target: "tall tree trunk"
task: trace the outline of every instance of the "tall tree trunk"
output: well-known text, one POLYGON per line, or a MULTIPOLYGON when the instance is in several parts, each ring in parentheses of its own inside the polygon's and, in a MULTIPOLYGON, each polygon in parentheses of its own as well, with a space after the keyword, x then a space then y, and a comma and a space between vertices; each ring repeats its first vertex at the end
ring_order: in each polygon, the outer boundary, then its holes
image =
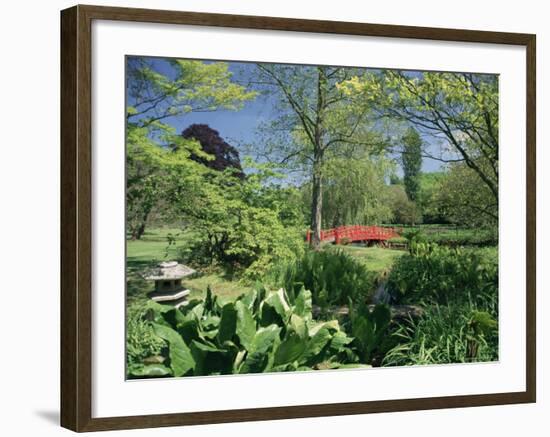
POLYGON ((321 241, 322 219, 322 210, 323 198, 322 194, 323 176, 322 172, 324 148, 323 147, 324 121, 324 112, 326 104, 327 82, 325 67, 317 67, 317 102, 314 127, 314 138, 313 151, 314 151, 312 183, 311 225, 312 231, 311 247, 315 250, 320 248, 321 241))
POLYGON ((322 182, 321 162, 316 162, 313 169, 312 188, 311 220, 312 237, 311 240, 311 247, 315 250, 319 249, 321 242, 322 218, 322 182))

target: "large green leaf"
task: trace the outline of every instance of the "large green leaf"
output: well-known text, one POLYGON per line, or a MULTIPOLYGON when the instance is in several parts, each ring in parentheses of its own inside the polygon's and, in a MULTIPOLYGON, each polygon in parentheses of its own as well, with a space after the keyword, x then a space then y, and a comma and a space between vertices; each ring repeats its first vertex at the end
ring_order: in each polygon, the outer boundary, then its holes
POLYGON ((239 301, 246 305, 250 310, 253 310, 254 306, 255 303, 258 296, 258 292, 253 289, 248 292, 240 296, 239 301))
POLYGON ((271 325, 263 328, 259 328, 255 335, 245 360, 239 370, 239 373, 255 373, 262 372, 269 368, 270 360, 269 352, 276 346, 279 341, 279 337, 281 328, 275 325, 271 325))
POLYGON ((216 345, 209 343, 197 341, 194 341, 190 344, 197 349, 203 352, 212 352, 216 353, 222 351, 223 349, 216 346, 216 345))
POLYGON ((294 363, 292 362, 297 361, 306 349, 307 344, 307 340, 303 338, 297 333, 294 331, 290 331, 286 338, 280 344, 275 353, 275 357, 274 364, 276 366, 289 363, 294 363))
POLYGON ((267 367, 269 362, 269 358, 268 351, 263 352, 261 351, 256 351, 247 355, 244 361, 238 369, 238 373, 242 374, 255 373, 260 373, 264 372, 267 367))
POLYGON ((307 339, 309 335, 308 334, 308 329, 306 321, 301 317, 295 314, 292 314, 289 325, 291 330, 295 332, 303 339, 307 339))
POLYGON ((228 303, 222 308, 222 312, 219 327, 218 338, 221 344, 225 341, 232 340, 236 332, 237 317, 237 313, 234 303, 228 303))
POLYGON ((296 296, 294 308, 294 314, 298 315, 306 319, 310 320, 312 317, 312 295, 310 291, 302 287, 298 295, 296 296))
POLYGON ((187 320, 186 318, 180 310, 175 308, 172 308, 172 309, 163 313, 163 317, 164 319, 172 328, 177 330, 179 325, 183 323, 187 320))
POLYGON ((219 329, 220 317, 216 316, 209 316, 207 317, 201 321, 202 328, 206 330, 219 329))
POLYGON ((352 337, 348 337, 345 332, 341 331, 337 331, 333 336, 331 340, 331 348, 335 350, 337 352, 343 351, 346 346, 350 344, 353 340, 353 338, 352 337))
POLYGON ((171 305, 167 305, 161 304, 152 300, 151 300, 147 302, 146 307, 147 308, 154 311, 154 312, 162 314, 169 311, 173 310, 175 308, 171 305))
POLYGON ((183 375, 194 368, 195 362, 190 350, 178 332, 169 327, 155 323, 153 323, 153 328, 156 335, 168 342, 169 348, 170 366, 173 372, 174 376, 178 377, 183 375))
POLYGON ((323 328, 325 328, 333 332, 341 330, 339 324, 337 320, 330 320, 332 321, 320 322, 309 328, 310 336, 313 336, 319 331, 323 328))
POLYGON ((207 341, 215 341, 218 335, 218 329, 213 329, 206 331, 202 331, 201 336, 201 338, 207 341))
POLYGON ((216 307, 216 304, 217 296, 212 293, 210 286, 208 286, 206 296, 204 302, 204 310, 208 313, 210 313, 214 311, 216 307))
POLYGON ((197 340, 200 336, 200 326, 198 321, 194 317, 190 317, 184 321, 177 326, 177 331, 185 342, 187 345, 193 340, 197 340))
POLYGON ((262 327, 266 327, 274 324, 276 325, 283 326, 285 323, 274 307, 268 303, 267 304, 264 300, 261 304, 259 316, 259 323, 262 327))
POLYGON ((324 326, 315 333, 308 343, 305 351, 303 355, 302 359, 304 363, 313 364, 313 363, 322 361, 322 357, 319 357, 319 355, 324 348, 328 345, 331 340, 333 336, 328 326, 324 326))
MULTIPOLYGON (((205 312, 205 309, 204 304, 200 303, 192 308, 191 311, 195 316, 198 320, 201 320, 205 312)), ((209 311, 208 314, 210 314, 209 311)))
POLYGON ((286 323, 291 313, 291 308, 286 298, 284 290, 282 288, 278 290, 270 292, 264 301, 267 304, 274 308, 274 309, 281 318, 284 323, 286 323))
POLYGON ((236 329, 236 333, 239 338, 241 344, 246 350, 250 349, 256 333, 256 323, 250 310, 248 306, 241 301, 237 301, 235 304, 235 308, 237 313, 236 329))
POLYGON ((201 375, 228 374, 234 373, 234 365, 239 349, 232 341, 226 341, 219 347, 212 343, 207 341, 192 341, 190 346, 196 365, 194 375, 201 375))
POLYGON ((249 352, 266 351, 280 335, 281 328, 275 325, 271 325, 264 328, 259 328, 255 335, 249 351, 249 352))
POLYGON ((194 373, 195 376, 203 375, 207 375, 215 372, 213 361, 214 355, 220 351, 216 346, 198 341, 193 340, 190 344, 190 349, 194 360, 196 364, 195 366, 194 373))

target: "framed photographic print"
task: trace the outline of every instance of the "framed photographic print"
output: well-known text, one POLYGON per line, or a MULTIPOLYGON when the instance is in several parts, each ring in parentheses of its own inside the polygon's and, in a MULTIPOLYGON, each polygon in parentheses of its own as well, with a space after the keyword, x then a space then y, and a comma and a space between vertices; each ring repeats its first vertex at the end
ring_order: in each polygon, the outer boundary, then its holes
POLYGON ((88 431, 536 402, 535 299, 535 36, 526 34, 87 6, 76 6, 61 12, 61 238, 61 424, 69 430, 88 431))

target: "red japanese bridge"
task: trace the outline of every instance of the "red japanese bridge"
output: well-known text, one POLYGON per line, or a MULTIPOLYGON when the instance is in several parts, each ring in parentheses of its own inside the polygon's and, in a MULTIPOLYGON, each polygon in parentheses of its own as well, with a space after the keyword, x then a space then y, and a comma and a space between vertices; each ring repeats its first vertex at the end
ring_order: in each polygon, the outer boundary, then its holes
MULTIPOLYGON (((341 226, 336 228, 321 230, 321 242, 332 242, 335 244, 339 244, 343 242, 349 243, 354 242, 377 243, 383 243, 392 238, 399 237, 399 233, 397 229, 393 228, 374 226, 350 225, 352 226, 341 226)), ((307 230, 306 241, 309 243, 311 239, 311 230, 307 230)))

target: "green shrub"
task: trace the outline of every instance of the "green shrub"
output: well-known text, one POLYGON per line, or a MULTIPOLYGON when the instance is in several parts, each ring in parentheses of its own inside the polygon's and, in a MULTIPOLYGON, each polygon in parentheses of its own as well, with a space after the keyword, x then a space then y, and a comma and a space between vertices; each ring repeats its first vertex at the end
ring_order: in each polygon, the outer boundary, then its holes
POLYGON ((165 343, 162 339, 155 335, 153 329, 146 316, 149 307, 147 303, 138 302, 129 306, 127 310, 127 325, 126 341, 127 363, 129 371, 134 370, 142 366, 143 361, 148 358, 160 355, 165 343))
POLYGON ((303 232, 300 228, 284 226, 277 218, 277 214, 271 211, 257 210, 240 211, 240 220, 238 224, 218 226, 220 232, 212 233, 205 231, 204 235, 196 236, 180 246, 179 251, 179 258, 187 264, 202 268, 221 267, 228 275, 236 274, 248 280, 260 280, 273 263, 280 260, 291 261, 304 252, 303 232))
POLYGON ((409 249, 411 253, 398 259, 388 278, 387 288, 394 300, 400 303, 451 304, 458 304, 466 302, 495 314, 497 310, 498 282, 498 264, 495 256, 486 256, 488 252, 440 247, 434 244, 413 242, 409 249))
POLYGON ((427 308, 423 317, 416 321, 411 320, 401 324, 392 335, 398 344, 385 354, 382 362, 382 366, 393 366, 494 361, 498 359, 498 323, 489 313, 476 310, 467 305, 457 306, 440 306, 436 305, 427 308))
POLYGON ((375 287, 376 274, 369 271, 365 265, 342 251, 327 250, 323 251, 309 251, 305 252, 303 256, 294 262, 286 263, 280 263, 273 268, 268 278, 271 282, 288 290, 291 296, 303 287, 311 291, 313 298, 313 303, 322 307, 330 305, 346 305, 350 299, 355 302, 366 301, 375 287))
POLYGON ((374 364, 378 354, 384 356, 384 349, 391 320, 391 315, 389 307, 383 304, 377 305, 371 311, 366 303, 363 302, 358 305, 354 305, 350 300, 349 307, 349 321, 351 334, 354 338, 352 345, 356 349, 361 361, 365 363, 374 364))
POLYGON ((405 231, 404 231, 402 235, 406 240, 409 246, 409 250, 416 245, 420 243, 424 243, 427 242, 426 237, 426 235, 419 229, 410 229, 405 231))
POLYGON ((185 376, 290 371, 348 367, 344 363, 357 366, 358 357, 349 346, 353 339, 347 336, 336 320, 317 322, 312 319, 312 308, 311 293, 303 288, 296 296, 292 305, 283 289, 268 291, 262 287, 239 297, 236 301, 221 305, 208 289, 205 301, 191 301, 188 306, 177 309, 158 305, 151 326, 157 336, 163 339, 169 346, 163 350, 164 364, 143 365, 130 368, 130 377, 137 378, 163 376, 185 376))

